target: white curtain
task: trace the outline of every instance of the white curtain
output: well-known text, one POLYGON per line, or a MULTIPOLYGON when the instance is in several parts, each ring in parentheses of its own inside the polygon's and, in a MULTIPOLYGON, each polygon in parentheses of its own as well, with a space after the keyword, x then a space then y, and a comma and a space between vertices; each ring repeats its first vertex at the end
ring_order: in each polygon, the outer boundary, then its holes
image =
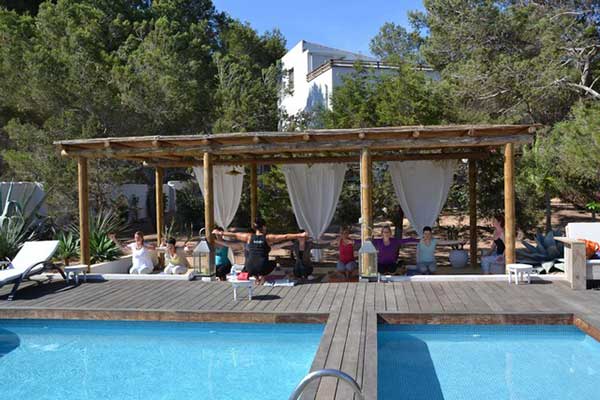
POLYGON ((330 224, 335 212, 341 191, 346 170, 346 164, 316 164, 312 165, 285 165, 281 167, 285 177, 288 191, 297 222, 300 227, 308 232, 313 239, 318 240, 330 224))
MULTIPOLYGON (((222 228, 227 229, 233 220, 240 203, 244 173, 243 166, 226 166, 218 165, 213 167, 214 215, 216 224, 222 228), (237 170, 237 173, 230 173, 237 170)), ((193 169, 202 192, 204 197, 204 171, 202 167, 194 167, 193 169)))
POLYGON ((396 195, 405 215, 420 237, 424 226, 433 226, 447 199, 457 165, 458 160, 442 160, 438 161, 418 160, 416 161, 404 161, 388 163, 396 195))

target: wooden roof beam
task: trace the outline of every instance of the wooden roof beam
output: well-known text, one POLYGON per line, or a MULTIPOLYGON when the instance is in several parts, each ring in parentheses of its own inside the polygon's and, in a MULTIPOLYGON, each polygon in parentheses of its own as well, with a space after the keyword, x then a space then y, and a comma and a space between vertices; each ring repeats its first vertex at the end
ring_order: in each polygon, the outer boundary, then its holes
MULTIPOLYGON (((323 156, 301 157, 269 157, 246 159, 239 158, 231 159, 219 159, 214 161, 214 165, 274 165, 297 164, 336 163, 356 163, 360 160, 358 155, 351 155, 347 156, 323 156)), ((469 152, 439 153, 420 153, 398 154, 374 154, 372 158, 375 161, 397 161, 422 160, 472 159, 481 160, 489 157, 489 153, 481 151, 473 151, 469 152)), ((144 164, 149 166, 172 167, 183 167, 198 166, 202 165, 202 159, 195 159, 193 160, 167 161, 153 160, 149 160, 144 164)))
POLYGON ((329 151, 341 152, 352 151, 357 151, 364 147, 368 147, 375 151, 413 149, 430 149, 459 148, 463 149, 472 147, 501 146, 507 143, 523 144, 532 142, 533 138, 529 133, 520 135, 480 137, 472 137, 466 136, 443 139, 439 138, 416 138, 400 140, 396 139, 359 139, 343 141, 337 140, 326 142, 299 142, 292 145, 288 143, 262 143, 250 145, 219 145, 178 147, 166 149, 158 148, 132 149, 113 149, 108 155, 106 151, 90 150, 71 150, 67 147, 66 156, 80 156, 94 158, 122 156, 135 156, 152 157, 160 155, 185 155, 194 156, 204 152, 209 152, 215 155, 238 155, 242 153, 262 154, 269 155, 284 153, 323 153, 329 151))

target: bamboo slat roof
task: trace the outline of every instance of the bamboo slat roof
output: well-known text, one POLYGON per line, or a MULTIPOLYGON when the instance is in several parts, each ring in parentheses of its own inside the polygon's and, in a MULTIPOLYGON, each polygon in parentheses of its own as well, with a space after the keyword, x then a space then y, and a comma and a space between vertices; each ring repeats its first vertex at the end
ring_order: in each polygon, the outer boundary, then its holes
POLYGON ((490 148, 502 146, 508 143, 522 144, 532 142, 535 131, 540 125, 466 125, 386 127, 347 129, 329 129, 286 132, 254 132, 194 135, 119 137, 70 140, 55 142, 64 157, 107 158, 141 161, 151 165, 176 166, 199 165, 205 152, 212 153, 217 164, 278 163, 344 162, 358 160, 357 154, 363 147, 373 150, 375 160, 466 158, 483 158, 490 148))

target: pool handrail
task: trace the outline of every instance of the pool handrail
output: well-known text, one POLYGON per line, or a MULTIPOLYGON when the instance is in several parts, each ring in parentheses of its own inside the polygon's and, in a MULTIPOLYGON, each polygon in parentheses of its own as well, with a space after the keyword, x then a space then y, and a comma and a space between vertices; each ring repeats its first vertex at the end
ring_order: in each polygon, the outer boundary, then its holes
POLYGON ((349 375, 339 370, 333 369, 323 369, 314 371, 305 376, 298 385, 289 398, 289 400, 298 400, 302 394, 307 385, 315 379, 328 376, 337 378, 349 384, 357 396, 359 400, 363 400, 365 399, 360 387, 356 381, 349 375))

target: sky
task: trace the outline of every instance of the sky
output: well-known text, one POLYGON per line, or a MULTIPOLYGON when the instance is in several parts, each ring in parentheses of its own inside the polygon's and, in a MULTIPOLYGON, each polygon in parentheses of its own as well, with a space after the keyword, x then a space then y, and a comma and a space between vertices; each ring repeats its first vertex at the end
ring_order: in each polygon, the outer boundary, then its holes
POLYGON ((305 40, 341 49, 369 54, 369 41, 377 34, 380 27, 386 22, 393 22, 408 27, 407 12, 411 10, 423 10, 422 0, 299 0, 295 1, 283 0, 212 0, 218 10, 227 12, 231 16, 244 22, 248 22, 260 33, 277 28, 281 31, 287 40, 288 50, 301 40, 305 40))

